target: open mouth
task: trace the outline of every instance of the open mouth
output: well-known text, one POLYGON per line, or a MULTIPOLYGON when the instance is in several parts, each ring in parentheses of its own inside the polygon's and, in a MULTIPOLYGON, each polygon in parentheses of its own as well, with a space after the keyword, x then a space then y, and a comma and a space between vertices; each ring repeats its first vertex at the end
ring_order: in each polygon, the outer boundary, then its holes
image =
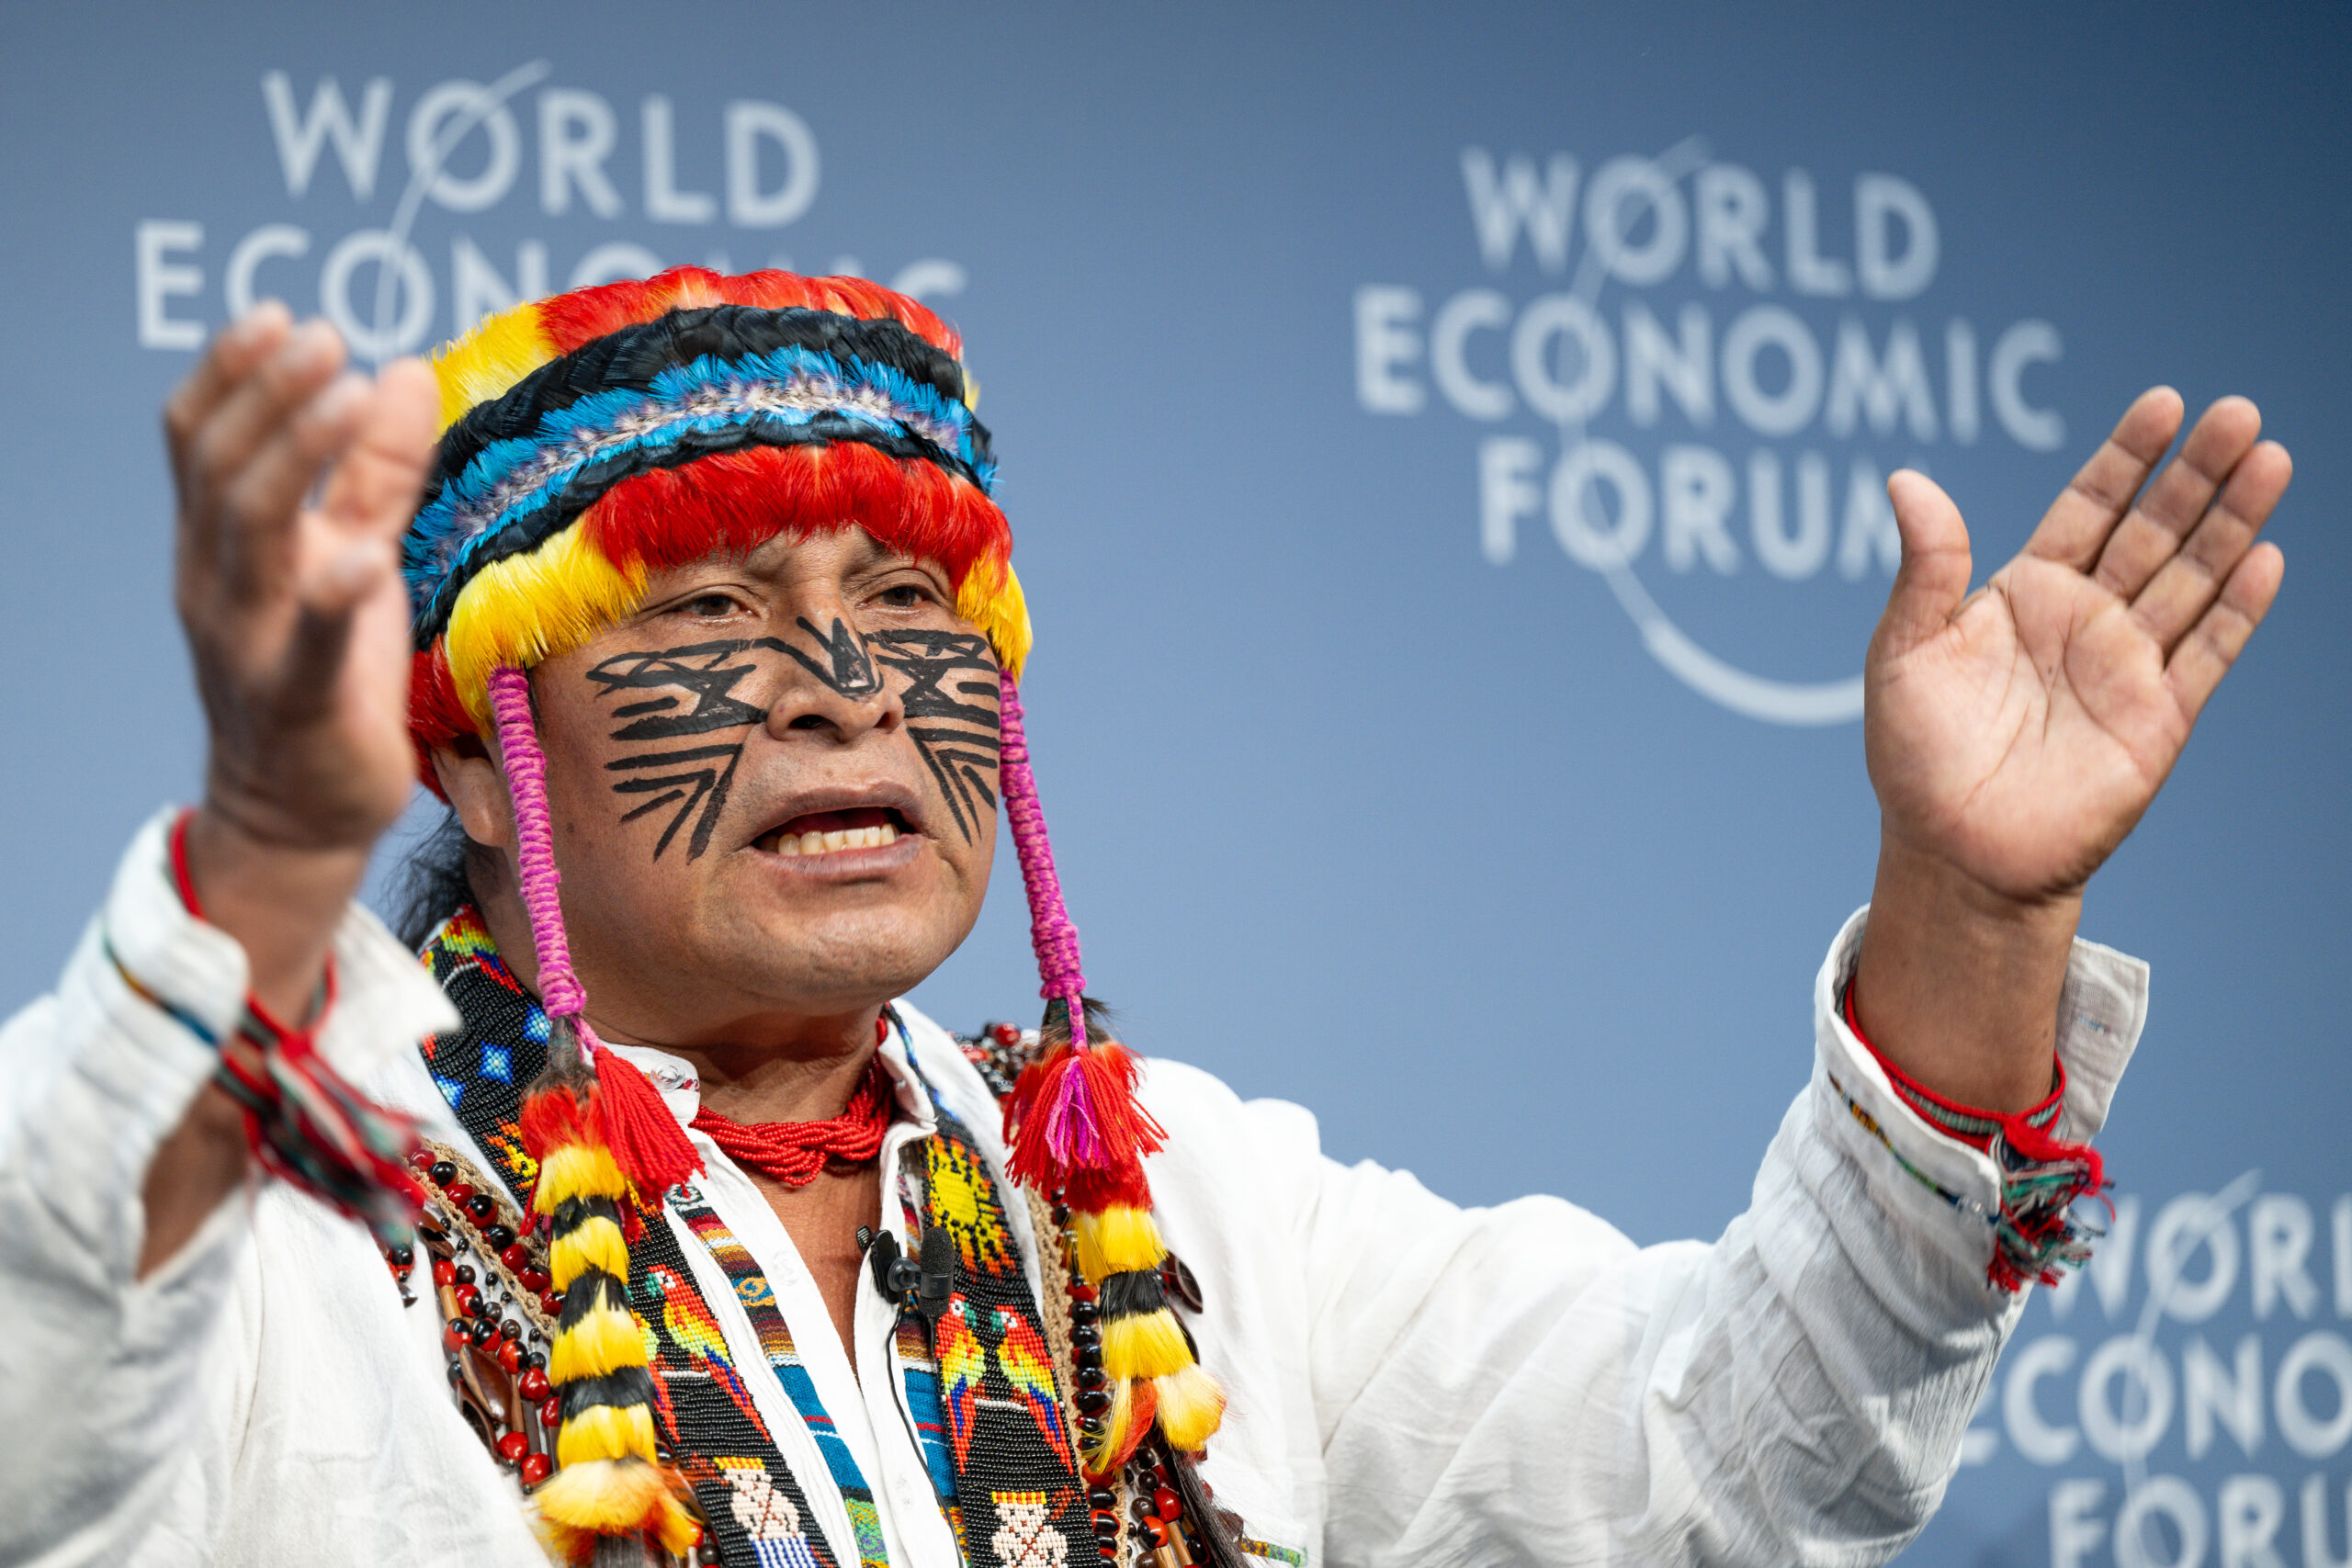
POLYGON ((813 812, 796 817, 754 840, 755 849, 787 857, 821 855, 888 846, 912 829, 895 807, 861 807, 850 809, 813 812))

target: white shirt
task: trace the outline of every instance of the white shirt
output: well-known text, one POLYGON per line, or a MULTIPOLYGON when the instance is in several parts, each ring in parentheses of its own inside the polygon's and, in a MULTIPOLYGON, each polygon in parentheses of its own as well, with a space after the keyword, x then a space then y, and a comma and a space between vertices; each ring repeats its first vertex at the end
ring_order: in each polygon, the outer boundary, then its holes
MULTIPOLYGON (((1204 1474, 1256 1539, 1298 1553, 1306 1568, 1506 1562, 1879 1563, 1926 1522, 1956 1465, 1961 1438, 2023 1303, 1985 1281, 2000 1184, 1991 1160, 1920 1122, 1836 1015, 1867 911, 1840 931, 1815 985, 1815 1065, 1766 1153, 1748 1207, 1716 1241, 1638 1248, 1600 1219, 1553 1197, 1465 1211, 1431 1195, 1408 1173, 1324 1158, 1311 1114, 1286 1102, 1246 1101, 1196 1069, 1152 1061, 1141 1094, 1170 1138, 1148 1167, 1161 1231, 1202 1282, 1195 1337, 1231 1401, 1204 1474)), ((238 1015, 248 980, 239 944, 185 912, 168 877, 161 817, 140 834, 54 991, 15 1015, 0 1043, 0 1562, 529 1566, 542 1563, 517 1490, 456 1413, 429 1299, 407 1309, 366 1232, 281 1183, 256 1180, 149 1279, 137 1280, 145 1169, 214 1067, 211 1049, 123 984, 101 941, 152 990, 220 1030, 238 1015)), ((854 1322, 855 1378, 807 1269, 754 1186, 698 1134, 711 1202, 768 1275, 825 1404, 872 1486, 894 1566, 958 1568, 891 1375, 890 1308, 865 1292, 854 1322)), ((456 1014, 414 958, 355 906, 334 941, 341 992, 320 1046, 356 1083, 428 1119, 432 1134, 467 1146, 413 1046, 456 1014)), ((2078 942, 2058 1019, 2068 1137, 2096 1133, 2144 1021, 2147 971, 2136 960, 2078 942)), ((837 1560, 858 1560, 841 1497, 716 1267, 683 1228, 680 1241, 837 1560)), ((997 1159, 995 1102, 945 1033, 901 1004, 922 1073, 997 1159)), ((932 1125, 894 1043, 887 1055, 910 1118, 893 1125, 880 1169, 932 1125)), ((692 1072, 673 1058, 637 1051, 682 1117, 693 1114, 692 1072)), ((1035 1242, 1017 1201, 1007 1205, 1035 1282, 1035 1242)))

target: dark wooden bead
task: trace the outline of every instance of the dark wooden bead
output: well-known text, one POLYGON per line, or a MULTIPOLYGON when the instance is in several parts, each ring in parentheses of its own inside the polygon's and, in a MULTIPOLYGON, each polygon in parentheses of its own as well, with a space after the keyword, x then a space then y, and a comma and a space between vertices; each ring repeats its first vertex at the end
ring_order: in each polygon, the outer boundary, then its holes
POLYGON ((1116 1503, 1116 1493, 1106 1487, 1096 1487, 1089 1490, 1087 1496, 1089 1507, 1095 1510, 1114 1508, 1116 1503))
POLYGON ((1070 1316, 1074 1325, 1091 1325, 1098 1323, 1101 1314, 1099 1304, 1093 1301, 1073 1301, 1070 1304, 1070 1316))
POLYGON ((514 1341, 520 1338, 522 1328, 520 1323, 513 1318, 505 1318, 499 1324, 497 1332, 502 1339, 508 1341, 514 1341))
POLYGON ((414 1249, 411 1244, 402 1243, 394 1245, 390 1250, 388 1255, 391 1263, 396 1267, 404 1269, 413 1267, 414 1260, 414 1249))
POLYGON ((477 1192, 465 1201, 467 1208, 478 1221, 486 1220, 496 1211, 495 1199, 490 1193, 477 1192))
POLYGON ((503 1224, 492 1224, 485 1229, 485 1237, 493 1248, 502 1250, 516 1242, 515 1233, 503 1224))
POLYGON ((1089 1415, 1098 1415, 1107 1410, 1113 1403, 1112 1395, 1108 1391, 1099 1388, 1081 1388, 1075 1395, 1075 1404, 1080 1412, 1089 1415))
POLYGON ((473 1284, 478 1276, 470 1264, 459 1264, 455 1267, 454 1275, 455 1281, 461 1284, 473 1284))
POLYGON ((1079 1325, 1073 1327, 1071 1337, 1073 1347, 1081 1350, 1099 1350, 1102 1343, 1102 1337, 1099 1328, 1089 1325, 1079 1325))
POLYGON ((1082 1433, 1091 1438, 1101 1438, 1105 1429, 1105 1424, 1100 1417, 1091 1416, 1081 1416, 1077 1424, 1082 1433))
POLYGON ((1121 1527, 1117 1514, 1109 1510, 1098 1510, 1091 1513, 1090 1519, 1091 1531, 1100 1540, 1115 1540, 1121 1527))
POLYGON ((1080 1390, 1102 1388, 1107 1381, 1106 1375, 1099 1365, 1080 1366, 1075 1374, 1076 1382, 1080 1390))
POLYGON ((457 1179, 457 1168, 454 1163, 447 1160, 439 1160, 430 1165, 427 1173, 431 1180, 437 1186, 447 1187, 457 1179))

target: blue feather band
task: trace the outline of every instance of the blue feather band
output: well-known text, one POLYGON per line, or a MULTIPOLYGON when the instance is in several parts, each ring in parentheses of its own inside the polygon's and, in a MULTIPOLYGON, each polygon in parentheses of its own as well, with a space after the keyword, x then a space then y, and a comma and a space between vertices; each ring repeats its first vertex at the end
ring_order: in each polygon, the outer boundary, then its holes
POLYGON ((990 494, 997 472, 985 433, 963 402, 889 365, 790 345, 727 358, 708 355, 657 373, 648 386, 591 391, 538 415, 533 433, 484 445, 427 500, 403 538, 403 570, 411 593, 415 638, 421 648, 440 633, 464 583, 490 562, 535 548, 627 477, 724 451, 854 441, 899 457, 926 459, 990 494))

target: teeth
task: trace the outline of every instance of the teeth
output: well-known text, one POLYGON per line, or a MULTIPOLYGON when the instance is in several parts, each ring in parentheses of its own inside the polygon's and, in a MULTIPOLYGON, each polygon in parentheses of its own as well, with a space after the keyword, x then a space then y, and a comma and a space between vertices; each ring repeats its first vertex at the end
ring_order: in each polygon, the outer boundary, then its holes
POLYGON ((775 852, 785 856, 814 855, 842 851, 887 846, 896 841, 899 835, 894 825, 887 823, 876 827, 824 832, 812 831, 797 835, 778 832, 775 852))

